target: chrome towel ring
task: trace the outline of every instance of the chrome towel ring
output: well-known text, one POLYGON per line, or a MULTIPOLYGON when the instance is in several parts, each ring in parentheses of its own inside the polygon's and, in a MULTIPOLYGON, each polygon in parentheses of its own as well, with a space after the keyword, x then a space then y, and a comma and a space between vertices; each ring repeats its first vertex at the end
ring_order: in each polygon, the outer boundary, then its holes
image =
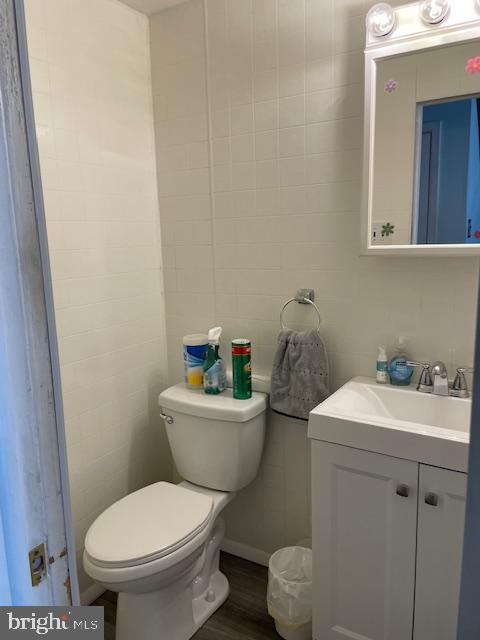
POLYGON ((301 289, 297 292, 296 296, 286 301, 281 310, 280 315, 280 325, 283 330, 289 328, 285 326, 283 318, 285 309, 290 303, 295 302, 302 304, 308 304, 314 307, 317 313, 317 322, 318 320, 317 330, 320 330, 321 321, 321 317, 320 312, 317 306, 314 301, 314 289, 301 289))

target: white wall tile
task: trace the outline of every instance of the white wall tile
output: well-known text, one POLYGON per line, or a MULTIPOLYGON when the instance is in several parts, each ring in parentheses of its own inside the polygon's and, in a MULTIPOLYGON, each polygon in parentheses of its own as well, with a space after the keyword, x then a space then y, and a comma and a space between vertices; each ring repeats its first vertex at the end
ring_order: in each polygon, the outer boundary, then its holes
POLYGON ((276 100, 271 101, 256 103, 254 107, 255 131, 263 131, 276 129, 278 126, 278 104, 276 100))
POLYGON ((252 132, 254 129, 254 121, 253 104, 249 104, 230 108, 230 127, 232 135, 238 135, 252 132))
POLYGON ((279 182, 278 166, 278 162, 275 158, 270 160, 258 161, 256 164, 256 186, 260 189, 272 188, 278 186, 279 182))
MULTIPOLYGON (((93 519, 114 501, 150 482, 171 477, 171 455, 152 400, 166 383, 166 353, 158 204, 153 139, 153 121, 147 19, 113 0, 99 0, 95 3, 27 0, 26 15, 36 121, 51 259, 65 413, 74 525, 78 552, 81 590, 92 584, 81 565, 84 536, 93 519)), ((186 153, 190 169, 209 166, 205 130, 202 144, 193 140, 186 153)), ((194 105, 203 85, 190 75, 190 105, 194 105)), ((157 101, 156 117, 166 116, 157 101)))
POLYGON ((220 138, 215 138, 212 142, 212 146, 213 164, 215 165, 228 164, 232 162, 231 141, 230 137, 224 137, 220 138))
POLYGON ((254 150, 254 141, 255 139, 253 133, 240 136, 235 136, 231 138, 231 158, 233 163, 244 162, 250 162, 254 160, 255 153, 254 150))
POLYGON ((282 157, 305 155, 305 129, 302 125, 301 127, 294 127, 282 129, 279 132, 279 156, 282 157))
POLYGON ((281 98, 279 102, 279 127, 288 127, 305 124, 305 98, 303 94, 295 96, 281 98))
POLYGON ((278 136, 277 131, 269 131, 265 132, 260 132, 255 134, 255 157, 257 161, 272 159, 277 157, 278 153, 278 136))

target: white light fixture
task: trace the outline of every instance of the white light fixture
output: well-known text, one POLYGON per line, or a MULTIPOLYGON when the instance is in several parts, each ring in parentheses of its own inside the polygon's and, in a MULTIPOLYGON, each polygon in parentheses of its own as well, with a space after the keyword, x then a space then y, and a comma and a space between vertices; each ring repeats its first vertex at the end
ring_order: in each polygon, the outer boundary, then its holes
POLYGON ((443 21, 449 11, 450 5, 450 0, 422 0, 419 5, 419 13, 422 20, 428 24, 437 24, 443 21))
POLYGON ((382 37, 391 33, 395 26, 396 22, 396 15, 394 10, 388 3, 380 3, 373 6, 369 11, 366 18, 366 22, 367 28, 371 34, 377 37, 382 37))

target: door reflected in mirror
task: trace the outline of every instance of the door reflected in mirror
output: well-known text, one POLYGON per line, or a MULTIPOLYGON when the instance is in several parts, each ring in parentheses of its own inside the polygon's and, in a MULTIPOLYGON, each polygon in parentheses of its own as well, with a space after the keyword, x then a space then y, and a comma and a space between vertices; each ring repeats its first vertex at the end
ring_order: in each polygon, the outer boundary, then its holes
POLYGON ((480 242, 480 175, 479 98, 475 96, 462 99, 456 99, 427 103, 418 106, 417 155, 418 159, 417 192, 416 205, 413 220, 412 239, 415 244, 459 244, 480 242))

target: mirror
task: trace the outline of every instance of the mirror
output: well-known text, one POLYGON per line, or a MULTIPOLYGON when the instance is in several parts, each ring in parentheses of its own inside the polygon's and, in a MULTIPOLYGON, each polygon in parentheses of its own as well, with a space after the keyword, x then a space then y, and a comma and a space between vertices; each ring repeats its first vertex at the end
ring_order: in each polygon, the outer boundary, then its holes
POLYGON ((471 40, 439 44, 437 25, 436 40, 430 44, 424 32, 419 44, 411 41, 392 49, 393 42, 366 54, 367 70, 367 140, 364 214, 363 243, 367 252, 402 254, 407 249, 416 253, 441 253, 445 254, 480 253, 480 36, 471 40))

